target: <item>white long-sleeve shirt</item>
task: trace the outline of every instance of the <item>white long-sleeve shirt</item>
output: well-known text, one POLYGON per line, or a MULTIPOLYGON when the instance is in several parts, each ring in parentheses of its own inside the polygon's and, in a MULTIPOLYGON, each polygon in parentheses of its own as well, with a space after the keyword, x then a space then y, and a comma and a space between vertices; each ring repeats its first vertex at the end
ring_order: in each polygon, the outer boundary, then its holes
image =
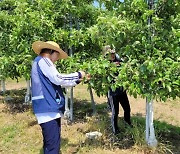
MULTIPOLYGON (((77 83, 77 82, 81 76, 78 72, 69 74, 62 74, 58 72, 55 66, 49 58, 45 57, 43 57, 38 63, 40 68, 42 72, 53 84, 60 85, 63 87, 72 87, 78 84, 77 83)), ((45 113, 39 113, 35 114, 36 117, 38 121, 38 124, 44 123, 58 118, 62 116, 61 115, 60 113, 52 112, 49 112, 45 113)))
POLYGON ((72 87, 78 84, 75 82, 79 80, 79 77, 78 72, 69 74, 60 74, 57 70, 55 66, 49 58, 43 58, 38 62, 40 63, 38 63, 41 70, 46 77, 53 83, 57 85, 61 85, 63 87, 72 87))

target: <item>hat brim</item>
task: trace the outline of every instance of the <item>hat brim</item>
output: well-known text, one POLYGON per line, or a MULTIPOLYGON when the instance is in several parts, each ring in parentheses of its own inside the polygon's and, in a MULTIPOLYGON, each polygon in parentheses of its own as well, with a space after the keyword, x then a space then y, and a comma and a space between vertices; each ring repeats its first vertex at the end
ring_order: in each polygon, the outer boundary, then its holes
POLYGON ((64 59, 68 58, 68 57, 67 53, 62 50, 62 49, 55 46, 51 44, 41 41, 37 41, 33 43, 32 46, 33 49, 35 53, 39 55, 41 51, 41 50, 46 48, 49 49, 54 50, 60 53, 59 59, 64 59))

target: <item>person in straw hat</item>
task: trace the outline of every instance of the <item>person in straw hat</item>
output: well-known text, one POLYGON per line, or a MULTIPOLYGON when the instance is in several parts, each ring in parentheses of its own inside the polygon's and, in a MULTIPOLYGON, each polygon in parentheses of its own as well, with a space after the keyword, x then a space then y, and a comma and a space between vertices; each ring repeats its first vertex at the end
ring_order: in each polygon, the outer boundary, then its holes
POLYGON ((65 100, 61 86, 65 87, 69 87, 76 86, 85 76, 85 72, 81 71, 69 74, 62 74, 58 72, 54 64, 57 60, 62 59, 66 59, 68 56, 60 47, 56 42, 50 41, 45 42, 41 41, 36 41, 32 44, 32 48, 38 56, 34 59, 31 72, 32 92, 32 102, 33 110, 37 119, 38 123, 42 127, 43 142, 43 146, 44 154, 59 154, 60 150, 60 146, 61 138, 60 139, 61 131, 61 117, 64 112, 65 108, 65 100))
MULTIPOLYGON (((120 133, 120 131, 118 125, 118 121, 119 107, 119 103, 120 103, 124 111, 124 121, 129 125, 132 127, 131 121, 130 118, 130 111, 131 111, 129 102, 128 97, 126 92, 122 86, 119 87, 114 90, 116 91, 114 91, 110 88, 107 95, 108 103, 110 107, 112 113, 111 120, 111 121, 113 132, 115 135, 120 133)), ((107 57, 110 62, 114 63, 119 67, 121 62, 123 62, 123 58, 122 60, 113 48, 113 51, 109 45, 104 47, 104 56, 106 59, 107 57)), ((113 75, 116 77, 118 74, 118 73, 113 75)), ((112 85, 114 82, 113 80, 113 82, 112 85)))

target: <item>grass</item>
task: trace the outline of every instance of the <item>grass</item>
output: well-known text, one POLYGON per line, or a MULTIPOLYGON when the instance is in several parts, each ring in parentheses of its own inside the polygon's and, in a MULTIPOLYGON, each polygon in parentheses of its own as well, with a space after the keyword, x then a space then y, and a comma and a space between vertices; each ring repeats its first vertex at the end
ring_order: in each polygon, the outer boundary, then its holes
MULTIPOLYGON (((80 85, 77 89, 74 90, 74 122, 69 122, 64 119, 62 121, 62 138, 61 149, 63 154, 71 154, 75 153, 82 154, 125 154, 129 153, 136 154, 162 154, 169 153, 178 154, 180 151, 180 130, 179 126, 170 124, 166 121, 158 121, 158 119, 154 119, 154 123, 158 144, 157 148, 150 148, 146 145, 145 138, 145 118, 140 114, 132 115, 133 128, 128 127, 124 122, 121 116, 119 118, 119 124, 121 133, 115 137, 112 133, 110 123, 110 114, 107 110, 106 98, 99 98, 95 96, 96 104, 96 114, 92 116, 92 108, 89 95, 86 91, 86 87, 80 85), (92 131, 98 131, 102 133, 102 137, 93 140, 86 138, 85 134, 92 131)), ((19 90, 11 90, 7 91, 5 95, 0 95, 0 153, 3 154, 42 154, 42 139, 41 130, 39 126, 36 121, 31 109, 31 105, 23 105, 24 99, 25 89, 21 89, 19 90), (7 96, 10 96, 12 99, 4 101, 7 96)), ((177 119, 179 117, 172 117, 173 119, 177 119)))

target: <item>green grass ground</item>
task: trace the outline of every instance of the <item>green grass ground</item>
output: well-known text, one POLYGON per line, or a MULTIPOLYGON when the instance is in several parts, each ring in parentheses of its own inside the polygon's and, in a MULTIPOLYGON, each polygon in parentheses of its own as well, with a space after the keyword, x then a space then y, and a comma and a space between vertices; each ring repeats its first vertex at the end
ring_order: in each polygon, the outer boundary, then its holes
MULTIPOLYGON (((180 153, 180 137, 179 100, 171 101, 170 99, 167 103, 155 102, 154 107, 154 122, 157 139, 159 143, 157 148, 152 149, 147 147, 144 139, 145 135, 145 104, 144 100, 140 98, 136 99, 129 97, 130 103, 131 103, 132 117, 134 128, 130 128, 126 126, 122 119, 123 115, 122 109, 120 107, 119 124, 121 132, 118 136, 114 136, 111 132, 110 121, 110 114, 107 110, 106 98, 103 97, 99 98, 94 93, 97 114, 93 116, 89 93, 87 89, 86 85, 78 85, 74 90, 74 120, 72 123, 62 118, 62 138, 61 149, 63 154, 72 154, 76 153, 81 154, 127 154, 131 153, 134 154, 148 154, 171 153, 176 154, 180 153), (102 137, 93 140, 87 139, 85 134, 91 131, 98 131, 102 133, 102 137)), ((25 83, 23 80, 17 83, 11 80, 6 83, 7 91, 4 96, 1 92, 0 99, 0 154, 42 154, 42 139, 41 130, 31 110, 31 105, 23 105, 25 92, 25 83), (12 100, 6 100, 7 96, 11 96, 12 100)))

